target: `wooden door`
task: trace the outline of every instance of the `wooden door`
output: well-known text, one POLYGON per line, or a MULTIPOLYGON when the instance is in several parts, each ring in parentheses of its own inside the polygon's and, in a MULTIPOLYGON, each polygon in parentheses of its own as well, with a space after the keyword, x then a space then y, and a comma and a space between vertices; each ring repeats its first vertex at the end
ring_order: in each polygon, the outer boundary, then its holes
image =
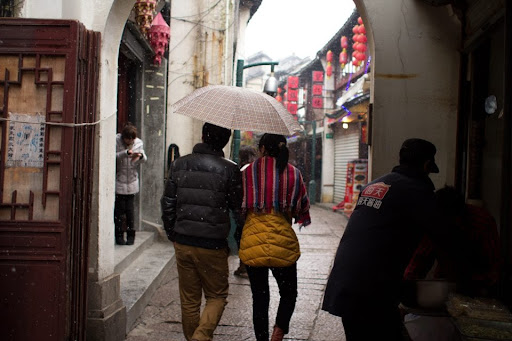
POLYGON ((89 214, 93 161, 99 34, 85 30, 77 21, 18 19, 0 19, 0 247, 0 276, 1 280, 0 301, 0 334, 4 340, 85 340, 86 287, 89 214))

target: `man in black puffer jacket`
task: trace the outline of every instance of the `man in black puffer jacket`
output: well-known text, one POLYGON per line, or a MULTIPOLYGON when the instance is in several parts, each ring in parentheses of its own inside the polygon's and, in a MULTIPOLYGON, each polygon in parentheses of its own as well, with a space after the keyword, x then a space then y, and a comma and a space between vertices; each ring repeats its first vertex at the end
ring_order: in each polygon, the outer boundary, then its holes
POLYGON ((179 279, 183 331, 187 341, 196 340, 211 340, 215 329, 227 304, 229 271, 228 262, 229 253, 227 239, 230 229, 230 210, 238 223, 240 219, 240 210, 242 197, 241 174, 237 164, 224 158, 223 149, 229 140, 232 132, 228 129, 205 123, 203 127, 202 143, 195 145, 191 154, 176 159, 171 166, 163 197, 161 198, 162 218, 168 238, 174 243, 179 279), (200 314, 202 292, 207 300, 202 314, 200 314))

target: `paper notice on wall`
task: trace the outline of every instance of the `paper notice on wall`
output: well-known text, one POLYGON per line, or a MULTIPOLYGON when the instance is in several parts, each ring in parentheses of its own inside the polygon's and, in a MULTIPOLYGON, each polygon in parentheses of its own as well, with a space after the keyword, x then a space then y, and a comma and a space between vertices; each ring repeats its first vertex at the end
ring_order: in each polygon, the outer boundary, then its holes
POLYGON ((15 113, 9 113, 9 126, 6 167, 25 167, 42 168, 44 165, 44 145, 46 125, 44 116, 40 114, 31 115, 15 113))

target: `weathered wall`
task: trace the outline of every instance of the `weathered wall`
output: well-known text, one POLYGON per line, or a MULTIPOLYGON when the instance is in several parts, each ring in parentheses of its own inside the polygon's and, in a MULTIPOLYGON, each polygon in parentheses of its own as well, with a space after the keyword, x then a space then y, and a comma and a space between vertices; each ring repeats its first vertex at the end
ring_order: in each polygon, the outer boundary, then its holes
POLYGON ((449 10, 449 6, 433 7, 417 0, 388 0, 384 1, 354 0, 355 4, 365 23, 371 54, 373 58, 371 98, 373 103, 372 128, 372 142, 370 160, 372 173, 370 177, 375 178, 389 171, 398 161, 398 151, 404 139, 412 137, 419 137, 432 141, 438 148, 436 159, 440 169, 440 174, 431 176, 437 187, 453 183, 454 173, 456 119, 459 73, 459 58, 457 50, 460 30, 458 20, 449 10))

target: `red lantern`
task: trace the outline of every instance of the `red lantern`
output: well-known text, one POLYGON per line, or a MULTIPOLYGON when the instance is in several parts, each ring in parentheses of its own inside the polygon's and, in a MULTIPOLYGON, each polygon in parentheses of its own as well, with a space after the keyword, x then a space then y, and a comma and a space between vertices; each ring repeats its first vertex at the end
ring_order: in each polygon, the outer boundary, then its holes
POLYGON ((359 60, 356 60, 352 61, 353 66, 357 66, 356 67, 360 65, 361 62, 359 60))
POLYGON ((358 34, 358 25, 355 25, 352 30, 354 34, 358 34))
POLYGON ((153 22, 151 27, 149 31, 149 37, 150 43, 152 47, 155 52, 154 63, 158 65, 161 65, 161 60, 167 47, 169 43, 170 33, 170 28, 165 21, 159 12, 153 21, 153 22))
POLYGON ((326 55, 326 59, 328 63, 332 62, 333 54, 331 50, 329 50, 326 55))
POLYGON ((331 77, 332 76, 333 68, 332 70, 332 65, 329 63, 326 68, 326 73, 328 77, 331 77))
POLYGON ((360 16, 357 20, 360 25, 363 24, 363 21, 361 17, 360 16))
POLYGON ((367 48, 365 44, 363 44, 359 43, 356 47, 356 50, 363 53, 365 52, 367 48))
POLYGON ((356 59, 360 61, 364 61, 366 58, 366 57, 365 53, 359 52, 358 51, 358 55, 357 53, 356 59))
POLYGON ((278 94, 275 98, 278 102, 282 102, 282 97, 278 94))
POLYGON ((282 90, 279 86, 277 89, 277 93, 279 94, 283 91, 282 90))
POLYGON ((340 53, 339 60, 340 64, 346 64, 348 60, 348 56, 346 51, 345 49, 340 53))
POLYGON ((359 29, 359 33, 362 34, 366 34, 366 30, 364 25, 360 25, 359 29))
POLYGON ((344 49, 348 47, 348 40, 346 36, 342 36, 341 39, 341 47, 344 48, 344 49))

